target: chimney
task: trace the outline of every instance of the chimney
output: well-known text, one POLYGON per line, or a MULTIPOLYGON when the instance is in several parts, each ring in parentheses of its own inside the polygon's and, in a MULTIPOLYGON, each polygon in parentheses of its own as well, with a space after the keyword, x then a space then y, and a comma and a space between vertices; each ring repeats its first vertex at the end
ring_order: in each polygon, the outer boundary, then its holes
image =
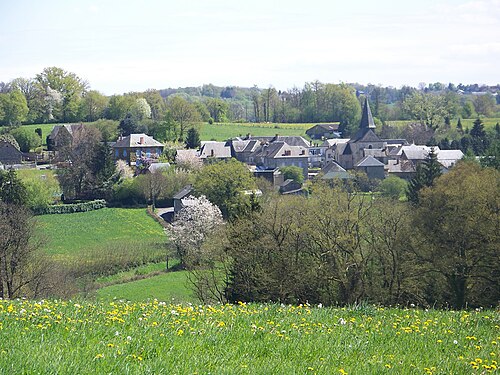
POLYGON ((144 143, 144 137, 141 136, 140 139, 140 144, 143 145, 144 143))

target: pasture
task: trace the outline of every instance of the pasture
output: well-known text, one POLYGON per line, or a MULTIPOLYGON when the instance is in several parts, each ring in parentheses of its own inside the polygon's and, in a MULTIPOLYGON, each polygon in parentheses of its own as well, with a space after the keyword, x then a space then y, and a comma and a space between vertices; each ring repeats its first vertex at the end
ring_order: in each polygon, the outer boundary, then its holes
POLYGON ((198 127, 200 131, 200 137, 202 141, 216 140, 217 141, 223 141, 233 137, 244 136, 248 134, 255 136, 274 136, 278 134, 282 136, 306 136, 304 132, 315 124, 291 124, 249 123, 231 123, 209 124, 199 124, 198 127))
POLYGON ((210 306, 166 303, 155 300, 140 302, 51 301, 0 300, 0 373, 87 374, 93 373, 162 374, 431 374, 479 374, 498 373, 500 333, 500 317, 497 311, 437 311, 433 310, 382 308, 368 305, 354 306, 350 308, 326 308, 303 305, 296 306, 247 304, 210 306))

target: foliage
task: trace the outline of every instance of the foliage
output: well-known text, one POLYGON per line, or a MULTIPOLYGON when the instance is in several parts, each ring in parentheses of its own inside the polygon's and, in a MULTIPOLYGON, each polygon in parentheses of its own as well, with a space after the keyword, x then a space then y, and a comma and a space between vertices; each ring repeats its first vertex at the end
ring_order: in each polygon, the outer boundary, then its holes
POLYGON ((419 204, 419 193, 422 188, 432 186, 435 179, 441 175, 441 165, 437 159, 437 155, 432 147, 423 163, 417 165, 416 174, 409 182, 406 194, 409 202, 415 205, 419 204))
POLYGON ((30 173, 30 170, 18 170, 18 175, 22 180, 26 188, 27 195, 26 206, 35 212, 42 209, 46 208, 50 205, 59 200, 61 192, 57 179, 51 171, 35 171, 40 173, 30 173))
POLYGON ((6 125, 12 126, 19 125, 26 120, 29 110, 25 96, 18 90, 13 90, 9 93, 0 94, 0 123, 6 125))
POLYGON ((12 170, 4 171, 0 170, 0 201, 9 204, 22 205, 26 204, 28 197, 27 191, 25 186, 23 182, 19 179, 15 171, 11 169, 12 170))
POLYGON ((169 108, 169 113, 176 126, 174 132, 175 136, 180 142, 184 141, 185 136, 187 131, 193 124, 195 122, 199 121, 200 119, 199 113, 194 105, 183 98, 178 96, 174 96, 168 99, 167 106, 168 110, 169 108))
POLYGON ((92 211, 100 209, 105 208, 107 205, 105 200, 96 200, 92 201, 86 202, 67 204, 53 205, 41 207, 36 207, 33 212, 37 215, 58 214, 67 214, 79 212, 85 212, 92 211))
POLYGON ((6 298, 9 299, 25 296, 37 297, 37 285, 40 281, 44 272, 44 266, 37 255, 37 250, 40 244, 33 240, 33 225, 29 210, 21 206, 4 201, 0 201, 0 239, 0 299, 6 298))
MULTIPOLYGON (((9 360, 0 361, 0 372, 8 373, 13 368, 22 373, 158 373, 205 374, 209 373, 294 374, 364 374, 401 373, 468 374, 486 372, 497 373, 498 331, 499 320, 496 311, 442 311, 407 308, 382 308, 370 305, 353 306, 346 309, 301 305, 283 306, 276 304, 205 305, 177 304, 154 299, 138 302, 112 301, 46 300, 0 300, 0 318, 3 323, 2 335, 4 339, 0 350, 9 360)), ((168 286, 169 279, 166 273, 159 281, 168 286)), ((144 279, 141 285, 147 290, 152 285, 144 279)))
POLYGON ((294 181, 298 183, 302 183, 304 180, 304 176, 302 168, 295 166, 288 166, 284 167, 280 167, 280 170, 283 175, 285 182, 287 179, 291 179, 294 181))
POLYGON ((394 176, 390 176, 385 179, 380 183, 379 190, 383 196, 398 200, 403 197, 404 197, 407 190, 408 183, 404 180, 398 177, 394 176))
POLYGON ((463 308, 467 305, 486 305, 495 304, 500 297, 499 238, 500 219, 498 214, 500 191, 500 176, 498 171, 489 168, 483 169, 476 163, 461 162, 449 172, 436 180, 434 185, 422 191, 419 205, 413 220, 413 224, 423 242, 415 248, 421 262, 427 262, 431 270, 444 277, 446 282, 445 289, 454 308, 463 308))
POLYGON ((199 131, 195 128, 193 127, 188 130, 186 140, 186 148, 189 149, 199 149, 201 145, 200 136, 199 131))
POLYGON ((20 150, 23 152, 30 152, 31 150, 41 146, 42 142, 41 137, 37 133, 33 132, 29 132, 20 127, 12 130, 10 134, 14 137, 19 145, 20 150))
POLYGON ((208 200, 220 208, 224 218, 231 219, 241 215, 245 215, 250 209, 250 195, 243 194, 245 190, 253 190, 256 186, 255 181, 251 173, 246 165, 234 159, 227 161, 223 161, 204 166, 195 176, 194 185, 195 193, 206 196, 208 200))

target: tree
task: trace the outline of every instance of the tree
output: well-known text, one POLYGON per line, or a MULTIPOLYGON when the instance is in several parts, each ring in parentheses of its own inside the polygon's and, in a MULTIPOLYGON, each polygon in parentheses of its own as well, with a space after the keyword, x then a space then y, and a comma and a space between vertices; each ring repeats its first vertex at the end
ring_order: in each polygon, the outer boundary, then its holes
POLYGON ((496 103, 494 96, 488 93, 482 95, 478 95, 473 98, 473 102, 474 108, 477 114, 483 116, 490 117, 494 111, 496 103))
POLYGON ((20 124, 27 119, 27 115, 29 110, 27 104, 26 99, 20 91, 16 89, 9 92, 5 94, 0 94, 0 105, 1 109, 0 111, 4 115, 0 118, 0 122, 6 125, 13 126, 21 125, 20 124))
POLYGON ((213 121, 217 123, 221 122, 225 122, 227 120, 226 116, 229 108, 227 102, 219 98, 208 98, 205 100, 205 104, 208 110, 213 121))
POLYGON ((251 173, 246 165, 234 159, 227 160, 204 166, 196 175, 194 183, 194 188, 197 194, 206 196, 211 202, 219 207, 224 217, 224 218, 233 219, 240 215, 244 214, 250 210, 250 195, 245 194, 245 191, 255 189, 256 185, 251 173))
POLYGON ((479 117, 473 122, 473 127, 470 132, 471 142, 472 148, 475 155, 481 155, 488 149, 489 145, 489 140, 485 130, 484 131, 484 126, 482 121, 479 117))
POLYGON ((56 92, 60 95, 61 101, 56 105, 60 105, 60 112, 56 111, 58 116, 57 120, 64 121, 75 121, 78 117, 79 103, 84 93, 86 92, 88 84, 74 73, 68 72, 60 68, 54 67, 45 68, 36 78, 37 81, 47 96, 53 96, 52 91, 56 92))
POLYGON ((424 125, 429 127, 434 130, 443 123, 445 117, 451 117, 452 108, 448 104, 444 96, 436 94, 429 94, 419 91, 412 92, 412 94, 405 98, 402 104, 404 111, 408 114, 411 119, 417 120, 424 125))
POLYGON ((210 202, 206 197, 202 195, 198 198, 191 196, 183 200, 184 206, 182 210, 177 214, 171 227, 167 231, 180 259, 182 266, 190 268, 195 267, 199 264, 199 259, 201 247, 206 237, 218 227, 223 224, 222 214, 218 207, 210 202))
POLYGON ((151 119, 154 121, 160 121, 164 117, 166 109, 165 101, 160 95, 159 91, 152 89, 148 89, 143 95, 149 105, 151 109, 151 119))
POLYGON ((37 147, 41 146, 42 142, 41 138, 38 134, 34 132, 30 132, 25 129, 21 128, 23 127, 12 130, 11 133, 14 137, 18 143, 21 151, 26 153, 37 147))
POLYGON ((142 98, 137 98, 130 108, 129 107, 129 112, 136 121, 139 122, 143 120, 151 118, 151 108, 147 101, 144 98, 140 97, 142 98))
POLYGON ((141 188, 146 200, 150 201, 154 211, 156 207, 156 202, 165 189, 167 184, 167 180, 164 173, 161 169, 157 169, 152 172, 143 175, 141 181, 141 188))
POLYGON ((12 88, 19 90, 23 94, 26 99, 27 105, 29 109, 27 117, 27 122, 32 123, 42 122, 44 119, 43 106, 44 108, 44 98, 45 94, 43 90, 36 80, 31 78, 28 79, 24 78, 15 78, 11 83, 12 88))
POLYGON ((463 308, 467 305, 474 306, 496 305, 500 296, 500 236, 500 218, 499 214, 500 200, 500 172, 491 168, 482 168, 476 163, 460 162, 451 171, 437 179, 434 185, 423 189, 420 195, 420 204, 415 213, 413 225, 423 243, 414 249, 420 261, 428 265, 429 271, 443 277, 447 284, 447 292, 454 308, 463 308))
POLYGON ((105 112, 105 115, 107 119, 115 120, 119 121, 123 120, 128 113, 129 113, 131 108, 135 102, 135 98, 131 95, 114 95, 109 98, 108 105, 105 112))
POLYGON ((90 199, 107 198, 111 191, 111 179, 115 172, 115 168, 111 152, 109 145, 101 143, 101 135, 97 128, 89 127, 84 127, 82 131, 73 135, 73 142, 64 149, 60 151, 60 156, 61 160, 69 164, 66 168, 62 169, 58 172, 58 179, 65 198, 90 199))
POLYGON ((0 201, 0 239, 0 298, 6 298, 10 299, 23 296, 36 297, 35 291, 39 282, 45 271, 44 267, 40 262, 40 258, 37 254, 37 250, 40 244, 34 241, 34 227, 32 218, 28 209, 16 204, 11 204, 0 201))
POLYGON ((177 124, 177 129, 178 131, 176 135, 179 141, 183 141, 186 133, 189 127, 191 127, 194 122, 199 121, 199 114, 196 109, 194 105, 183 98, 178 96, 174 96, 169 98, 167 105, 168 108, 173 121, 177 124))
POLYGON ((86 121, 92 122, 104 117, 104 112, 108 104, 108 99, 98 91, 92 90, 84 94, 83 98, 80 103, 79 118, 86 121))
POLYGON ((404 196, 407 189, 408 183, 404 179, 394 176, 390 176, 383 180, 380 184, 379 189, 382 195, 382 196, 390 198, 397 200, 404 196))
POLYGON ((407 194, 408 201, 415 205, 419 205, 419 193, 421 189, 425 187, 429 187, 433 185, 435 179, 441 175, 441 165, 438 160, 434 148, 431 149, 426 158, 421 164, 417 165, 416 171, 416 175, 410 181, 408 185, 407 194))
POLYGON ((12 169, 8 171, 4 171, 0 170, 0 201, 6 203, 6 204, 23 205, 27 202, 27 193, 26 188, 22 181, 18 178, 16 172, 12 169))
POLYGON ((299 167, 295 166, 288 166, 284 167, 279 168, 281 172, 283 175, 284 180, 291 179, 296 182, 301 184, 304 180, 304 176, 303 169, 299 167))
POLYGON ((196 149, 200 148, 201 144, 200 137, 198 130, 193 127, 188 130, 186 140, 186 147, 189 149, 196 149))
POLYGON ((136 120, 132 114, 128 113, 125 118, 121 120, 118 127, 118 131, 119 131, 121 135, 126 136, 136 133, 139 128, 139 126, 136 120))

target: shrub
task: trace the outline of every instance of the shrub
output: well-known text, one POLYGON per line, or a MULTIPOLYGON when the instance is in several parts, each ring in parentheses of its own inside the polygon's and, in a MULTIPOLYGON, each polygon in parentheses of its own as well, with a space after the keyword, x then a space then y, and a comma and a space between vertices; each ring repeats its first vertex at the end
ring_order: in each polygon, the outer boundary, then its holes
POLYGON ((96 200, 88 202, 70 204, 52 205, 53 206, 35 208, 34 211, 35 215, 54 214, 61 214, 81 212, 87 212, 107 207, 105 200, 96 200))

